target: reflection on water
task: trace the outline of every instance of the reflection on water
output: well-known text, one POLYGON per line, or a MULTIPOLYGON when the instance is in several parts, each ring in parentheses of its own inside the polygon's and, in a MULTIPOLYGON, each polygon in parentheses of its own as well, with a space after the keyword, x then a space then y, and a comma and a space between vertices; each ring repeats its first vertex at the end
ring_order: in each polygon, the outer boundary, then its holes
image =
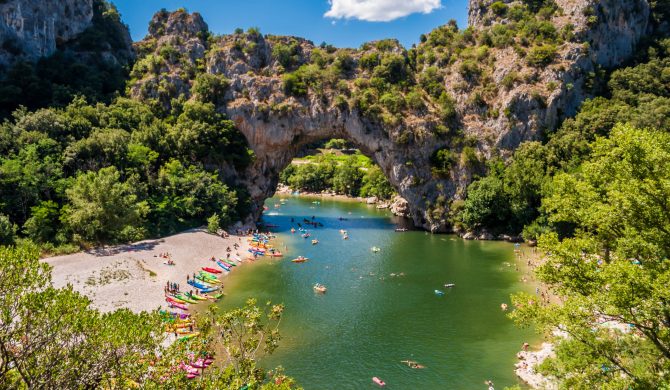
POLYGON ((396 233, 389 213, 359 203, 322 200, 317 206, 310 199, 291 197, 280 208, 274 208, 279 198, 269 199, 265 222, 279 226, 277 245, 289 253, 281 260, 264 260, 237 268, 226 282, 227 296, 222 304, 225 308, 239 306, 249 297, 286 304, 286 312, 280 328, 283 338, 276 353, 261 362, 267 367, 281 365, 307 389, 347 389, 376 388, 370 378, 377 376, 384 380, 390 389, 460 389, 485 388, 484 381, 491 378, 498 388, 517 383, 513 371, 516 353, 524 341, 534 341, 535 337, 528 331, 517 329, 500 309, 500 303, 509 301, 509 294, 521 290, 529 291, 530 287, 519 282, 520 275, 511 264, 515 262, 511 243, 464 241, 451 236, 429 234, 419 231, 396 233), (325 226, 309 229, 311 236, 308 240, 290 232, 291 227, 313 217, 325 226), (329 287, 326 294, 315 293, 312 287, 317 281, 329 287), (426 369, 411 369, 402 360, 413 360, 425 365, 426 369), (299 255, 311 258, 307 263, 297 264, 289 260, 299 255), (344 240, 341 230, 347 230, 349 239, 344 240), (319 245, 311 245, 311 239, 318 239, 319 245), (436 295, 435 290, 444 291, 444 295, 436 295), (378 253, 373 252, 372 247, 380 248, 378 253), (444 284, 455 284, 451 289, 444 284))

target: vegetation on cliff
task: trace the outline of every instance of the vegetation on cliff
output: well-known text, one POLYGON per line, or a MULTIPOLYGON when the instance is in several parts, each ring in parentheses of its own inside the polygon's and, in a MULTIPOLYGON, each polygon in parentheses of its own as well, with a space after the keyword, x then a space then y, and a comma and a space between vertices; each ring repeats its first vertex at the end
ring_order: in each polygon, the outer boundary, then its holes
MULTIPOLYGON (((125 87, 129 67, 132 61, 132 54, 127 27, 122 23, 120 15, 113 5, 103 0, 93 0, 93 18, 91 26, 72 41, 63 43, 53 55, 39 59, 37 63, 22 61, 15 63, 0 79, 0 118, 6 118, 20 105, 32 110, 44 107, 62 107, 69 104, 76 95, 85 95, 89 101, 95 102, 99 101, 108 102, 125 87)), ((21 49, 16 42, 4 42, 5 48, 9 47, 10 51, 20 55, 21 49)))

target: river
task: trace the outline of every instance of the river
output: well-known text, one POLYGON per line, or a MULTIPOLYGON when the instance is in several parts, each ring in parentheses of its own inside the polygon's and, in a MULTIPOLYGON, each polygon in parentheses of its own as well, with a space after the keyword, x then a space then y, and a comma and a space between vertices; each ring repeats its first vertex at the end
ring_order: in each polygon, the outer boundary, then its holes
POLYGON ((263 260, 239 267, 224 281, 227 295, 221 304, 224 309, 241 306, 247 298, 254 297, 261 303, 269 300, 287 306, 279 329, 283 337, 274 355, 262 359, 261 365, 270 368, 280 365, 306 389, 375 389, 371 377, 376 376, 386 381, 388 389, 487 389, 483 381, 491 379, 497 389, 519 383, 513 372, 516 355, 524 341, 534 343, 538 339, 531 331, 516 328, 499 306, 514 292, 530 291, 534 288, 521 280, 523 270, 515 271, 514 245, 502 242, 466 241, 452 235, 432 235, 419 231, 394 233, 395 222, 389 212, 360 203, 284 196, 286 203, 277 209, 279 198, 268 199, 265 223, 279 225, 277 242, 287 245, 288 255, 281 260, 263 260), (306 239, 290 232, 292 217, 298 222, 313 216, 325 226, 310 230, 312 237, 306 239), (312 288, 315 281, 327 285, 328 291, 324 294, 315 293, 312 288), (401 360, 412 360, 425 365, 426 369, 411 369, 401 360), (302 265, 290 262, 299 254, 311 259, 302 265), (340 229, 348 230, 349 240, 343 240, 340 229), (444 296, 435 295, 435 289, 446 291, 444 296), (313 237, 321 242, 317 245, 310 245, 313 237), (454 283, 454 288, 444 288, 445 283, 454 283), (381 249, 377 254, 371 250, 373 245, 381 249))

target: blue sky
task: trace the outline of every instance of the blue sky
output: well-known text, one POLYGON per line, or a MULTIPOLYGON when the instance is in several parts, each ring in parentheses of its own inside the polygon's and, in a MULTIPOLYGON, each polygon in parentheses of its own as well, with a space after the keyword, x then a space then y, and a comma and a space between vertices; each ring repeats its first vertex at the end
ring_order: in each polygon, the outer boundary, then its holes
POLYGON ((264 34, 291 35, 307 38, 318 44, 324 41, 339 47, 358 47, 365 41, 387 38, 396 38, 407 47, 418 42, 420 34, 425 33, 453 18, 458 21, 459 26, 465 26, 467 21, 467 0, 330 0, 245 0, 111 0, 120 11, 124 22, 129 25, 133 40, 140 40, 146 35, 148 23, 154 13, 162 8, 173 10, 184 7, 190 11, 201 13, 212 31, 219 34, 231 33, 235 28, 259 27, 264 34))

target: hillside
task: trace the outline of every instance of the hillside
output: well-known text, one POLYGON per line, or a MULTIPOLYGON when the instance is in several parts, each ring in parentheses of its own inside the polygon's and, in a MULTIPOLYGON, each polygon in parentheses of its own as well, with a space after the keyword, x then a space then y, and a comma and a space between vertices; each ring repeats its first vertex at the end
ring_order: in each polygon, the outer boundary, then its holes
POLYGON ((251 218, 259 217, 263 200, 274 192, 279 174, 303 145, 325 138, 347 138, 378 163, 398 192, 410 203, 415 224, 432 231, 447 231, 451 200, 462 198, 473 175, 484 172, 483 162, 497 156, 507 157, 522 141, 539 140, 568 116, 574 115, 581 102, 595 91, 599 74, 630 59, 641 37, 650 30, 650 7, 646 1, 603 2, 578 1, 497 3, 472 1, 469 27, 460 30, 453 22, 429 32, 417 47, 407 50, 393 40, 366 43, 358 50, 317 47, 309 41, 293 37, 264 36, 255 30, 214 37, 200 15, 178 11, 174 13, 161 12, 152 19, 149 35, 136 45, 139 57, 132 73, 127 93, 163 112, 178 111, 185 101, 195 100, 216 105, 218 111, 225 113, 245 136, 256 157, 252 163, 237 179, 251 194, 251 218))

